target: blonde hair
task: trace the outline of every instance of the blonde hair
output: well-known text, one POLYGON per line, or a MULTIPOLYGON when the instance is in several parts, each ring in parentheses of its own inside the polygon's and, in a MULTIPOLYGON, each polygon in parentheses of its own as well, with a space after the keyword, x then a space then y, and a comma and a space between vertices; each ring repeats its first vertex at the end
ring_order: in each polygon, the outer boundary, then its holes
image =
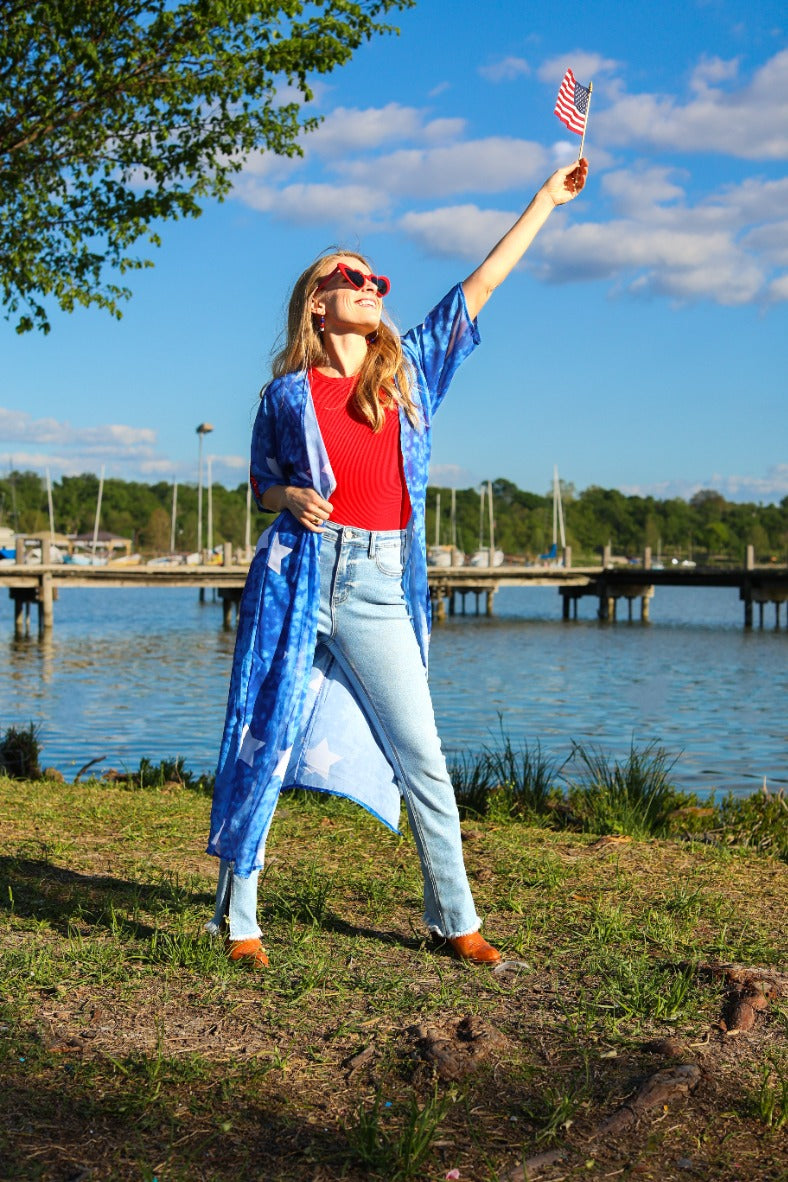
MULTIPOLYGON (((418 412, 411 397, 412 381, 410 367, 403 353, 399 335, 382 316, 377 330, 367 338, 368 347, 353 394, 354 404, 377 434, 383 427, 386 409, 393 404, 403 407, 413 426, 418 425, 418 412)), ((357 259, 367 271, 371 268, 368 261, 354 252, 335 250, 316 259, 296 280, 289 301, 284 346, 275 356, 272 368, 274 377, 330 364, 318 326, 319 318, 311 312, 310 304, 320 280, 331 273, 340 257, 357 259)))

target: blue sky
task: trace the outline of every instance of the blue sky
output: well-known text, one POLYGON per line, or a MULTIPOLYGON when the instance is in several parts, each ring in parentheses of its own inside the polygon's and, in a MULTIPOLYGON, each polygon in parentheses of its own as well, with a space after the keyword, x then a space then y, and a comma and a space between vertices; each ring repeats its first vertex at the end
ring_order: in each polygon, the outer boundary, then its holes
POLYGON ((481 313, 482 346, 460 371, 435 426, 433 481, 463 487, 501 476, 540 493, 550 485, 553 463, 579 490, 593 484, 667 497, 714 487, 731 499, 773 501, 788 495, 788 414, 786 408, 788 269, 788 24, 783 3, 721 0, 536 5, 488 0, 424 0, 397 18, 401 36, 376 38, 344 69, 316 82, 311 112, 325 118, 295 162, 262 155, 246 161, 230 200, 208 206, 198 221, 164 225, 154 268, 131 277, 134 295, 119 323, 97 310, 52 315, 52 333, 20 336, 0 321, 0 463, 60 475, 92 471, 130 479, 196 481, 198 422, 215 425, 206 445, 216 479, 233 486, 245 480, 250 427, 292 280, 314 255, 335 243, 362 249, 393 282, 387 310, 405 330, 482 258, 554 167, 575 155, 580 142, 551 113, 565 67, 594 88, 586 150, 592 168, 586 191, 572 206, 555 212, 525 260, 481 313))

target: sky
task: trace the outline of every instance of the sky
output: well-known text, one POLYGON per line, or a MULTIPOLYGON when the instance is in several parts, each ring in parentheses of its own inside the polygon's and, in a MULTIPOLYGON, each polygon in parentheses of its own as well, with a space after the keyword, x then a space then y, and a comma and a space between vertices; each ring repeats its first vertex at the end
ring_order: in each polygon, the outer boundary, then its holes
POLYGON ((401 34, 373 39, 344 68, 316 81, 308 113, 323 118, 319 129, 303 139, 304 157, 290 161, 261 153, 246 160, 228 201, 208 204, 198 220, 163 225, 153 268, 130 276, 134 294, 119 322, 100 310, 52 311, 52 333, 17 335, 11 323, 0 319, 0 466, 69 475, 86 472, 146 481, 197 481, 198 423, 214 425, 204 444, 214 479, 233 487, 245 481, 251 425, 294 278, 317 254, 334 244, 361 251, 392 281, 386 310, 403 331, 417 322, 454 283, 465 278, 518 216, 551 170, 576 156, 580 142, 552 113, 565 68, 593 89, 585 151, 591 167, 586 189, 572 205, 555 211, 524 259, 480 314, 481 348, 463 365, 435 422, 432 482, 463 488, 501 477, 541 494, 550 488, 553 466, 578 490, 594 485, 645 495, 686 497, 710 487, 732 500, 779 501, 788 494, 788 331, 788 15, 782 2, 715 0, 534 5, 518 0, 422 0, 393 19, 401 34))

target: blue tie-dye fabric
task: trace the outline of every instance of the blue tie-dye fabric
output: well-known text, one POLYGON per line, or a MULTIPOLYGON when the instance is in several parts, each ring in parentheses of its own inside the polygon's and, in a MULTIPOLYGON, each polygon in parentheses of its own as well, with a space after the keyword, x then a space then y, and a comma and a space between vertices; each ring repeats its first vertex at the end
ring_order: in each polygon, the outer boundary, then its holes
MULTIPOLYGON (((281 788, 296 785, 349 796, 396 830, 401 800, 393 772, 357 698, 324 649, 315 654, 319 597, 319 534, 306 531, 286 510, 262 533, 242 597, 226 718, 215 784, 208 852, 234 862, 235 873, 244 878, 263 863, 265 833, 281 788)), ((478 328, 469 315, 459 284, 440 302, 423 323, 402 337, 403 350, 414 370, 413 398, 420 415, 416 429, 400 411, 402 461, 412 507, 404 588, 414 629, 426 667, 430 624, 430 605, 426 563, 425 504, 431 446, 432 415, 442 400, 459 365, 479 343, 478 328)), ((280 483, 314 488, 328 500, 336 485, 314 412, 306 373, 295 373, 272 381, 264 392, 252 435, 251 481, 258 504, 265 489, 280 483)))

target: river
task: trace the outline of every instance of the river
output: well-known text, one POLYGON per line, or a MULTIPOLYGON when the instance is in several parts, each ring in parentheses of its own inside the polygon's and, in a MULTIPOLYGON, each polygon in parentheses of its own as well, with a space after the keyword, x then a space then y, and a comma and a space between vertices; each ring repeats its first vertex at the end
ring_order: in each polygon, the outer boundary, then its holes
MULTIPOLYGON (((439 730, 447 752, 476 751, 495 741, 501 726, 517 746, 524 740, 560 761, 569 755, 573 741, 589 743, 620 759, 632 746, 658 741, 676 761, 673 775, 679 785, 704 795, 714 790, 740 793, 788 785, 788 726, 786 716, 788 629, 773 629, 773 608, 767 608, 767 627, 745 632, 737 592, 725 589, 658 588, 651 604, 651 623, 600 624, 594 616, 596 600, 582 600, 579 620, 562 622, 560 597, 554 588, 510 588, 496 594, 494 617, 456 616, 433 630, 430 677, 439 730)), ((6 676, 0 680, 0 726, 36 724, 40 729, 43 763, 71 776, 92 758, 104 757, 98 768, 134 769, 143 755, 157 761, 181 754, 193 772, 213 769, 219 742, 234 638, 221 630, 221 606, 210 598, 200 605, 196 589, 64 589, 55 607, 55 626, 51 637, 15 640, 10 602, 0 639, 5 648, 6 676)))

